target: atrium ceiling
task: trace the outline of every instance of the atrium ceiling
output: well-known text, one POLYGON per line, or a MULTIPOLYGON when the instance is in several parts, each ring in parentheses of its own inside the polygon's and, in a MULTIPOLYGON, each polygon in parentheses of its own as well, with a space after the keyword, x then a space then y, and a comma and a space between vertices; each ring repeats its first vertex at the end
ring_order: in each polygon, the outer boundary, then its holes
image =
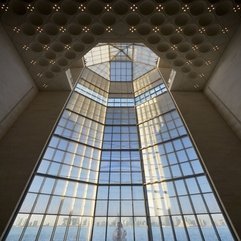
POLYGON ((196 91, 203 89, 229 41, 240 24, 241 8, 238 0, 194 0, 171 0, 167 1, 163 0, 152 1, 148 0, 132 0, 128 1, 120 0, 106 0, 102 1, 92 0, 87 1, 73 0, 9 0, 1 4, 1 22, 26 65, 36 84, 40 90, 67 90, 71 88, 65 73, 66 69, 83 66, 81 59, 87 52, 99 43, 111 43, 115 42, 136 43, 142 42, 160 57, 159 67, 165 69, 172 69, 176 70, 176 76, 171 88, 175 90, 196 91))
POLYGON ((111 74, 114 70, 119 71, 120 73, 115 73, 115 76, 119 76, 119 80, 117 77, 116 81, 121 81, 120 76, 125 74, 125 78, 122 80, 130 81, 134 80, 154 69, 157 68, 158 62, 158 56, 148 48, 142 44, 120 43, 112 43, 110 44, 102 43, 91 49, 84 57, 84 61, 85 65, 93 71, 105 78, 105 79, 110 80, 111 74), (129 68, 130 74, 126 73, 121 73, 121 71, 127 72, 129 68), (127 77, 130 76, 130 78, 127 77))

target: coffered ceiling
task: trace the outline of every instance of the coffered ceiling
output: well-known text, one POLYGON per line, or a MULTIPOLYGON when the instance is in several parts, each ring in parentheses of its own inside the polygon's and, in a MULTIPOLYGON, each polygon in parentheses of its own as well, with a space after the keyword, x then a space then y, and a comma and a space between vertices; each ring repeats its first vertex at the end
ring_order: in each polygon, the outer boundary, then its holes
POLYGON ((120 0, 106 0, 102 1, 98 0, 83 1, 79 0, 10 0, 1 4, 1 20, 2 24, 12 40, 38 87, 42 90, 65 90, 71 88, 64 71, 70 68, 82 67, 83 62, 80 58, 98 43, 119 42, 142 42, 156 53, 160 58, 160 68, 164 70, 168 68, 176 70, 176 76, 171 89, 178 90, 196 91, 202 90, 210 76, 223 52, 240 23, 241 4, 235 0, 181 0, 158 0, 154 1, 148 0, 132 0, 128 1, 120 0))

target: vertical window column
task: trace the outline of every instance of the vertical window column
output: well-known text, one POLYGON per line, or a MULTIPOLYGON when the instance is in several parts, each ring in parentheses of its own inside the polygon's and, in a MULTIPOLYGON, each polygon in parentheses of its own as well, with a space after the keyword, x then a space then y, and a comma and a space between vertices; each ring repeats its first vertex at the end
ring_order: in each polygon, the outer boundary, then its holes
POLYGON ((131 107, 107 107, 106 122, 102 149, 101 162, 99 176, 96 206, 95 213, 92 241, 111 241, 119 235, 129 241, 148 241, 147 223, 146 216, 146 211, 143 186, 142 171, 140 159, 139 144, 136 122, 135 108, 131 107))

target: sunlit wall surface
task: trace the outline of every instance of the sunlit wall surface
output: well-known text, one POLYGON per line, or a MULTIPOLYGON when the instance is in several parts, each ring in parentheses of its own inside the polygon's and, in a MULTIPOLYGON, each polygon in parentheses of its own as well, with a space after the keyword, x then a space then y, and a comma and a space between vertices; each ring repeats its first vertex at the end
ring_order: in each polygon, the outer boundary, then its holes
POLYGON ((87 66, 82 72, 45 149, 5 238, 9 241, 49 240, 110 241, 183 241, 190 240, 231 241, 235 239, 225 217, 188 133, 158 70, 154 65, 157 64, 157 56, 141 44, 100 44, 85 56, 87 66))

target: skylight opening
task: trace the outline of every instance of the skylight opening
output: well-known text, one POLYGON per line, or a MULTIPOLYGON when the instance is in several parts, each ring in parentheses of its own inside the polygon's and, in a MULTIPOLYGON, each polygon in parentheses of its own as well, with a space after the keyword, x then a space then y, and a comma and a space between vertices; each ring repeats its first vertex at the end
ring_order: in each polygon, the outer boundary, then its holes
POLYGON ((132 44, 128 43, 100 43, 89 51, 84 57, 84 62, 87 67, 101 76, 108 80, 113 81, 132 81, 136 79, 157 67, 159 57, 153 52, 143 44, 139 43, 132 44))

